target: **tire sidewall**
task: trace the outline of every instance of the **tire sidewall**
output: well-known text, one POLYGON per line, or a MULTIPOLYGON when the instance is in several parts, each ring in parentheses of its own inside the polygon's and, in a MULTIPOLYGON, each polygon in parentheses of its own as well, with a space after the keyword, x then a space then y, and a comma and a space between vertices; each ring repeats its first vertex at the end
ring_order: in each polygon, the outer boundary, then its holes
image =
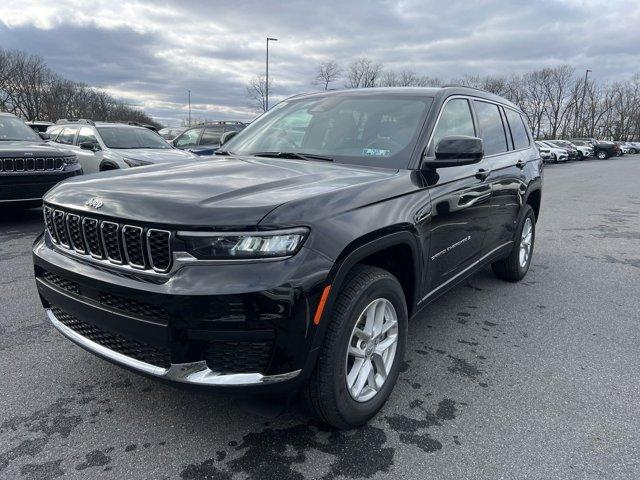
POLYGON ((399 284, 391 278, 383 278, 373 282, 364 289, 345 314, 346 321, 342 322, 340 333, 341 342, 335 353, 334 364, 338 372, 334 377, 333 391, 340 414, 348 423, 357 425, 365 422, 377 413, 389 397, 396 383, 406 347, 407 325, 407 309, 402 290, 399 284), (346 381, 346 359, 348 347, 353 329, 359 316, 367 305, 377 298, 386 298, 394 305, 398 319, 398 343, 395 358, 390 372, 382 388, 371 400, 364 402, 358 402, 353 399, 347 388, 346 381))

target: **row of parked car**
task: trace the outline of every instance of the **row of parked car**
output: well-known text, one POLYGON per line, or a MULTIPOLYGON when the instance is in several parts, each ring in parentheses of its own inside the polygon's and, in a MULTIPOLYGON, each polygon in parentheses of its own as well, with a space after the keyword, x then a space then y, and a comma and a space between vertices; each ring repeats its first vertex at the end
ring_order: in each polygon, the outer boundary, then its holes
POLYGON ((601 159, 628 154, 635 154, 640 153, 640 142, 615 142, 599 140, 594 138, 577 138, 568 140, 540 140, 535 142, 539 150, 543 161, 554 163, 576 160, 582 160, 593 157, 601 159))
POLYGON ((0 203, 12 202, 27 206, 40 204, 42 195, 55 184, 67 178, 84 173, 93 173, 161 163, 169 163, 194 160, 204 155, 212 155, 221 145, 244 128, 246 123, 232 121, 211 122, 183 129, 177 132, 175 138, 167 140, 151 125, 136 123, 95 122, 87 119, 62 119, 55 123, 39 121, 25 122, 14 115, 0 112, 0 174, 0 203))

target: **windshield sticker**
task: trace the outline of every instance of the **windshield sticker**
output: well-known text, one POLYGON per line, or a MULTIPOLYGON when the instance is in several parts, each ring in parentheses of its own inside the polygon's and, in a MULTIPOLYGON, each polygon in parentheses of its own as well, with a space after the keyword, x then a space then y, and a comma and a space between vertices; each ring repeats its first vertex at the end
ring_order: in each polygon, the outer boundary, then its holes
POLYGON ((381 149, 365 148, 362 153, 366 156, 383 156, 385 157, 390 155, 390 150, 381 149))

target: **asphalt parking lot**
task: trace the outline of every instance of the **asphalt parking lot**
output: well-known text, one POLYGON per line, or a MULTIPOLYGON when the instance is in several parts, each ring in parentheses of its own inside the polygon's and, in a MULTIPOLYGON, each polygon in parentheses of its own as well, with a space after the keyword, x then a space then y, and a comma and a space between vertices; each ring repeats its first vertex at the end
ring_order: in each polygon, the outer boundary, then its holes
POLYGON ((352 432, 333 432, 309 420, 294 404, 278 417, 225 397, 181 391, 132 374, 88 354, 56 333, 45 321, 31 273, 30 245, 42 228, 40 210, 0 213, 0 478, 259 479, 379 479, 383 478, 494 479, 533 479, 640 478, 640 355, 640 188, 640 154, 614 159, 547 166, 533 267, 524 281, 513 285, 495 279, 488 269, 446 295, 421 314, 410 326, 409 349, 400 382, 386 407, 369 426, 352 432))

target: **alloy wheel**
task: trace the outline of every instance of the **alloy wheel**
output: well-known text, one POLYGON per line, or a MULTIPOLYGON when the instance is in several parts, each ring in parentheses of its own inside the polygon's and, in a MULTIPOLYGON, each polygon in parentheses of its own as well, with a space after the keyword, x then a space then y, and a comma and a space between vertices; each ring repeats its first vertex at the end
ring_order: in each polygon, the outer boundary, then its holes
POLYGON ((351 397, 358 402, 365 402, 372 399, 384 385, 395 360, 398 338, 398 319, 396 311, 392 303, 384 298, 378 298, 365 307, 359 316, 350 338, 346 359, 346 384, 351 397))
POLYGON ((530 258, 533 236, 533 228, 531 218, 527 217, 523 226, 522 230, 520 246, 519 259, 519 263, 521 268, 525 268, 530 258))

